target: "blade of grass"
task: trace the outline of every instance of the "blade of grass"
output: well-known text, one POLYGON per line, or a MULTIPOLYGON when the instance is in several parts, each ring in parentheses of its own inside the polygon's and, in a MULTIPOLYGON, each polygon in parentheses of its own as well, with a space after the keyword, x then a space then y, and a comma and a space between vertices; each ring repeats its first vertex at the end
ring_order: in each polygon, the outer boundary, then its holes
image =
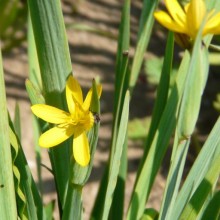
MULTIPOLYGON (((106 192, 106 189, 108 181, 108 175, 110 167, 112 164, 112 155, 114 154, 115 150, 116 142, 118 133, 118 126, 116 126, 116 122, 119 123, 121 111, 123 109, 119 108, 123 106, 119 105, 122 103, 124 96, 124 90, 123 86, 121 86, 121 88, 118 95, 119 96, 118 101, 120 104, 117 105, 116 114, 116 116, 114 116, 113 128, 112 137, 111 149, 109 161, 105 170, 104 173, 100 186, 100 188, 98 194, 92 213, 92 218, 96 219, 100 219, 102 211, 99 211, 104 209, 103 197, 101 193, 106 192)), ((124 69, 123 76, 123 81, 121 85, 123 85, 125 76, 127 71, 128 59, 127 55, 126 55, 123 62, 125 66, 123 69, 124 69)), ((124 198, 120 198, 121 202, 121 206, 123 203, 124 198)), ((121 177, 124 175, 126 175, 124 172, 122 175, 121 177)), ((126 150, 124 150, 123 153, 126 153, 126 150)), ((122 163, 124 167, 124 162, 122 162, 122 163)), ((126 130, 127 130, 127 128, 123 128, 126 130)), ((125 156, 122 158, 126 158, 125 156)), ((123 181, 125 182, 125 178, 123 181)), ((125 146, 126 148, 128 147, 126 146, 125 146)), ((124 169, 124 168, 125 167, 121 168, 124 169)), ((123 179, 119 180, 121 181, 123 179)))
POLYGON ((19 213, 23 214, 21 213, 27 214, 27 218, 35 220, 40 219, 44 219, 44 211, 42 201, 40 196, 36 185, 34 181, 29 167, 20 143, 19 140, 16 135, 14 129, 12 122, 10 120, 10 139, 11 145, 14 151, 15 151, 14 158, 14 168, 15 177, 17 178, 18 184, 17 191, 21 199, 19 199, 22 204, 20 204, 20 208, 19 213))
MULTIPOLYGON (((119 122, 121 117, 123 103, 124 101, 125 93, 128 87, 129 72, 128 67, 128 57, 130 42, 130 0, 125 0, 121 17, 120 30, 119 29, 118 47, 116 61, 116 76, 115 83, 114 106, 114 118, 112 132, 112 136, 111 151, 109 161, 106 168, 101 182, 100 187, 94 206, 92 213, 92 218, 97 219, 101 219, 102 212, 104 208, 104 198, 102 195, 106 193, 108 181, 108 174, 112 163, 111 159, 112 155, 115 151, 115 146, 117 138, 119 122)), ((116 191, 120 191, 121 193, 114 196, 112 206, 112 210, 116 210, 120 209, 123 210, 124 197, 120 196, 124 193, 125 177, 127 172, 127 159, 126 150, 127 146, 125 144, 122 157, 123 161, 121 162, 122 166, 120 168, 118 180, 119 181, 116 187, 116 191)), ((110 217, 114 219, 116 214, 112 211, 110 217)), ((122 219, 122 215, 117 215, 116 218, 118 219, 122 219)))
POLYGON ((140 71, 144 56, 144 54, 148 45, 150 38, 154 22, 154 19, 153 14, 157 6, 159 1, 157 0, 151 1, 153 0, 144 0, 142 10, 141 16, 138 33, 138 40, 135 53, 133 60, 131 71, 131 72, 129 85, 132 91, 135 85, 140 71))
MULTIPOLYGON (((145 162, 155 134, 157 130, 157 128, 163 114, 164 109, 166 105, 168 95, 170 79, 170 74, 172 65, 173 53, 173 48, 174 44, 173 40, 173 35, 171 32, 168 37, 166 49, 164 62, 160 81, 158 88, 156 101, 153 113, 151 126, 149 131, 144 153, 137 176, 143 171, 142 169, 145 162)), ((184 68, 184 65, 187 65, 187 55, 182 65, 182 68, 184 68)), ((177 100, 173 100, 173 108, 176 108, 175 107, 177 100)), ((176 99, 175 95, 173 95, 173 99, 176 99)), ((173 94, 175 94, 174 92, 173 90, 173 94)), ((180 70, 183 71, 185 70, 180 70)))
POLYGON ((206 208, 203 213, 201 220, 208 220, 206 219, 218 220, 218 219, 220 215, 220 191, 218 191, 218 193, 217 191, 209 202, 206 208))
MULTIPOLYGON (((26 198, 23 191, 23 186, 21 182, 21 175, 19 170, 17 166, 16 165, 16 160, 18 156, 19 146, 14 144, 17 138, 16 139, 15 133, 20 141, 21 139, 21 133, 20 116, 20 112, 19 108, 18 103, 16 103, 15 110, 14 123, 14 127, 15 131, 16 132, 13 132, 10 127, 10 139, 12 154, 13 166, 13 170, 15 189, 15 193, 16 197, 17 207, 19 218, 26 220, 27 220, 28 215, 27 208, 27 203, 26 198)), ((11 126, 12 126, 12 122, 10 121, 11 126)))
POLYGON ((126 130, 128 121, 129 109, 129 105, 130 97, 129 92, 127 92, 125 98, 123 107, 122 112, 122 114, 119 126, 117 139, 116 141, 115 150, 112 156, 112 162, 110 165, 108 179, 107 189, 105 195, 104 206, 102 217, 103 220, 107 220, 108 218, 109 213, 111 205, 113 194, 117 181, 119 170, 121 157, 123 149, 123 147, 127 131, 126 130))
POLYGON ((21 129, 20 114, 20 109, 18 104, 16 101, 15 112, 14 121, 14 125, 17 136, 18 136, 19 140, 21 140, 21 129))
POLYGON ((117 182, 114 193, 112 202, 111 209, 109 215, 109 219, 113 219, 111 220, 118 219, 123 219, 124 208, 125 190, 125 183, 127 175, 127 167, 128 159, 127 152, 128 140, 127 133, 126 135, 123 147, 121 159, 119 172, 117 182))
MULTIPOLYGON (((41 157, 40 148, 38 142, 40 134, 40 132, 42 132, 46 129, 44 128, 48 128, 48 124, 41 120, 37 120, 37 119, 34 115, 33 118, 33 123, 34 137, 35 155, 37 165, 38 183, 40 191, 41 193, 42 191, 42 186, 41 167, 42 167, 41 162, 42 162, 41 157)), ((44 98, 39 90, 39 87, 37 88, 34 86, 30 80, 26 80, 26 82, 25 83, 27 92, 32 105, 37 104, 45 104, 45 102, 44 98)))
POLYGON ((169 219, 169 210, 172 210, 179 188, 181 180, 186 157, 192 133, 195 127, 195 124, 197 120, 199 111, 200 109, 201 99, 208 75, 208 57, 206 48, 202 44, 200 31, 195 41, 192 53, 190 64, 188 70, 186 74, 186 79, 185 86, 179 112, 177 125, 176 129, 175 138, 171 160, 171 165, 168 176, 162 205, 159 219, 169 219))
MULTIPOLYGON (((65 96, 64 92, 66 80, 68 76, 72 71, 70 57, 65 29, 60 2, 59 0, 35 0, 37 1, 28 0, 34 35, 38 57, 39 63, 46 103, 48 104, 65 110, 67 107, 65 101, 65 96)), ((50 150, 49 153, 52 166, 55 176, 55 181, 58 193, 59 205, 61 215, 65 203, 66 191, 68 184, 70 159, 69 150, 69 143, 68 141, 50 150)))
POLYGON ((178 195, 172 210, 171 210, 170 214, 170 218, 173 219, 178 219, 182 211, 201 182, 204 178, 205 176, 208 172, 213 162, 220 153, 220 138, 218 134, 220 129, 220 120, 219 118, 211 132, 200 153, 193 165, 178 195))
POLYGON ((3 219, 7 219, 16 220, 17 218, 17 212, 15 196, 15 191, 13 178, 12 165, 11 151, 10 149, 9 128, 8 115, 7 110, 6 95, 4 79, 2 60, 1 49, 0 52, 0 101, 1 99, 0 106, 0 141, 0 168, 1 166, 0 173, 0 194, 1 192, 0 201, 0 208, 1 218, 3 219))
MULTIPOLYGON (((28 89, 28 93, 32 103, 33 104, 45 103, 45 99, 41 96, 42 90, 42 83, 41 79, 40 70, 37 54, 36 48, 33 31, 30 15, 29 13, 28 18, 28 51, 29 71, 29 76, 31 83, 29 81, 29 87, 27 81, 26 86, 27 91, 28 89), (35 97, 42 97, 42 99, 37 101, 37 102, 32 100, 37 98, 35 97), (33 86, 37 88, 33 88, 32 83, 35 85, 33 86), (32 96, 33 98, 30 97, 32 96)), ((41 150, 39 145, 38 142, 40 135, 41 130, 40 128, 40 124, 35 116, 32 116, 32 122, 34 141, 35 157, 37 169, 38 184, 40 192, 42 193, 43 187, 41 170, 42 166, 41 165, 42 161, 41 156, 41 150)))
MULTIPOLYGON (((128 84, 130 71, 128 64, 128 59, 130 43, 130 10, 131 4, 130 0, 126 0, 124 3, 123 10, 121 16, 121 20, 119 32, 118 45, 116 61, 116 77, 115 82, 114 105, 114 118, 112 134, 113 135, 112 144, 112 152, 114 152, 114 147, 116 143, 116 136, 118 133, 119 123, 120 117, 121 119, 123 101, 125 97, 125 93, 128 88, 128 84)), ((117 182, 114 193, 112 202, 111 209, 109 216, 110 219, 123 219, 124 200, 125 188, 125 184, 127 173, 127 133, 126 135, 126 139, 124 143, 119 171, 117 182)), ((127 130, 127 127, 123 128, 127 130)))
POLYGON ((180 219, 185 219, 192 220, 197 219, 199 212, 203 206, 205 202, 205 201, 212 190, 213 186, 216 182, 218 179, 220 172, 220 154, 218 154, 215 158, 212 163, 212 166, 210 166, 208 171, 204 178, 201 182, 192 196, 189 202, 184 208, 181 214, 180 219))
POLYGON ((169 32, 167 42, 165 53, 160 81, 158 86, 157 95, 153 111, 151 123, 150 128, 148 134, 147 140, 145 144, 145 148, 143 157, 142 162, 144 161, 147 155, 154 136, 161 118, 163 112, 167 102, 168 95, 170 83, 170 76, 172 69, 173 56, 174 44, 174 38, 173 33, 169 32))
POLYGON ((28 54, 29 72, 29 76, 30 80, 35 86, 40 91, 42 91, 42 84, 40 70, 37 53, 36 48, 36 46, 33 31, 30 15, 29 13, 28 20, 28 54))
POLYGON ((153 182, 158 171, 167 148, 170 139, 176 124, 177 112, 181 97, 182 97, 183 90, 186 76, 186 72, 188 68, 190 57, 189 53, 186 51, 177 75, 175 83, 172 88, 171 93, 167 101, 167 103, 163 112, 159 123, 153 139, 147 156, 141 167, 137 177, 136 183, 133 191, 127 215, 127 219, 137 219, 141 217, 144 211, 146 201, 149 197, 150 189, 152 188, 153 182))

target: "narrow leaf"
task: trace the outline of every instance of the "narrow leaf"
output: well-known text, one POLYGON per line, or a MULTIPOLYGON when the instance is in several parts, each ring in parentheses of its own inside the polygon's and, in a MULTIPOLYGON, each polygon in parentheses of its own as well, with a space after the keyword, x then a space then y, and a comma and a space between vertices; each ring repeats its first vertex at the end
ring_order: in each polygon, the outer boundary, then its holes
POLYGON ((15 134, 12 122, 10 120, 10 140, 12 148, 15 153, 13 157, 14 163, 13 169, 14 171, 15 177, 17 180, 17 190, 19 198, 20 204, 19 208, 20 206, 19 212, 24 214, 27 215, 28 219, 34 219, 32 220, 43 219, 44 217, 44 212, 41 198, 40 197, 37 187, 34 181, 26 159, 24 153, 22 149, 19 141, 15 134))
POLYGON ((151 1, 153 0, 144 0, 143 3, 142 11, 141 16, 139 27, 138 36, 138 40, 134 57, 131 70, 131 73, 129 85, 132 90, 135 85, 140 71, 144 56, 144 54, 148 45, 151 36, 152 28, 154 23, 154 19, 153 14, 156 8, 159 1, 157 0, 151 1))
MULTIPOLYGON (((41 75, 46 104, 48 104, 65 110, 67 108, 65 100, 65 87, 67 76, 72 73, 72 68, 69 51, 61 7, 61 2, 58 0, 35 0, 37 1, 28 0, 30 13, 33 29, 37 52, 41 75)), ((70 153, 69 155, 70 142, 67 141, 54 148, 49 150, 49 152, 51 163, 55 176, 55 181, 58 193, 59 205, 61 213, 64 206, 66 194, 66 190, 68 185, 70 161, 70 153)))
POLYGON ((125 98, 124 104, 122 112, 122 116, 120 121, 119 130, 116 143, 115 150, 115 151, 112 156, 112 164, 110 164, 109 171, 107 188, 105 196, 104 204, 104 208, 103 212, 102 217, 103 220, 107 220, 108 218, 110 208, 112 200, 113 194, 116 184, 119 171, 121 156, 123 148, 124 142, 126 135, 127 130, 123 128, 127 128, 129 109, 129 103, 130 99, 129 92, 127 92, 125 98))
POLYGON ((187 219, 192 220, 196 219, 198 215, 200 210, 204 204, 209 194, 212 190, 213 186, 216 182, 218 179, 220 172, 220 154, 218 154, 215 158, 212 163, 212 165, 209 169, 205 177, 201 182, 191 198, 189 202, 185 207, 180 217, 180 219, 187 219))
POLYGON ((206 219, 218 220, 220 215, 220 191, 218 191, 218 193, 217 191, 209 202, 202 216, 201 220, 208 220, 206 219))
POLYGON ((185 52, 181 65, 177 74, 176 80, 169 97, 156 131, 148 154, 139 171, 133 192, 128 211, 127 219, 131 220, 140 218, 143 212, 145 207, 145 203, 148 198, 153 182, 158 171, 167 148, 170 139, 176 124, 177 111, 183 91, 186 74, 188 67, 190 59, 189 53, 185 52))
POLYGON ((15 191, 13 178, 12 163, 10 144, 9 133, 9 126, 7 108, 5 87, 3 70, 2 61, 1 50, 0 52, 0 107, 0 153, 0 168, 1 166, 0 173, 0 208, 1 218, 4 219, 16 220, 17 218, 17 213, 15 195, 15 191))
POLYGON ((199 154, 190 171, 178 195, 172 210, 171 209, 170 218, 173 219, 178 219, 182 211, 198 187, 201 182, 205 177, 213 163, 220 153, 220 136, 218 135, 220 128, 220 119, 218 119, 208 138, 199 154))
POLYGON ((15 130, 17 135, 20 140, 21 140, 21 129, 20 114, 20 109, 18 103, 16 102, 15 110, 14 123, 15 130))

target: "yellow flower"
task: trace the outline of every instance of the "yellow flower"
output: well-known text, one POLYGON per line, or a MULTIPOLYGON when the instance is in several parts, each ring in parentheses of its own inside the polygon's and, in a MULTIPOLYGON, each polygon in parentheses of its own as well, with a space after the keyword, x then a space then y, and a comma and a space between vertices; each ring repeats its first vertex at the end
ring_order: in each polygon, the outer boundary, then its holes
MULTIPOLYGON (((81 88, 79 84, 73 76, 70 76, 67 81, 66 88, 66 98, 69 112, 66 112, 57 108, 48 105, 42 104, 36 104, 31 107, 32 112, 38 117, 50 123, 56 124, 55 126, 44 133, 40 136, 39 141, 39 145, 42 147, 49 148, 57 145, 63 142, 72 136, 73 136, 73 155, 77 163, 83 166, 87 166, 90 160, 90 152, 88 139, 85 133, 91 129, 94 123, 94 117, 90 109, 91 100, 92 96, 92 88, 88 93, 84 102, 81 88)), ((101 85, 97 86, 98 96, 100 97, 102 89, 101 85)))
POLYGON ((204 0, 191 0, 183 9, 179 4, 177 0, 165 0, 166 7, 169 13, 162 11, 155 12, 154 15, 155 19, 165 27, 171 31, 189 36, 190 40, 194 40, 195 39, 201 25, 204 20, 204 27, 202 32, 202 36, 209 34, 220 34, 220 12, 217 13, 213 10, 208 12, 204 0))

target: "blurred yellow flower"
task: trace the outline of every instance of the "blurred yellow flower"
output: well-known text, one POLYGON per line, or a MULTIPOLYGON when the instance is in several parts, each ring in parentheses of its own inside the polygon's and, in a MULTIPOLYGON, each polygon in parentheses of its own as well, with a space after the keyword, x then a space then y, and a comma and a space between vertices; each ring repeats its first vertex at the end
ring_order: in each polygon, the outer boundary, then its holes
POLYGON ((168 29, 174 32, 184 34, 188 36, 192 40, 194 40, 202 23, 204 22, 204 27, 202 32, 202 36, 209 34, 220 34, 220 12, 216 13, 216 10, 207 11, 207 9, 204 0, 191 0, 183 9, 177 0, 165 0, 165 4, 168 11, 168 13, 163 11, 159 11, 154 13, 155 19, 161 24, 168 29))
MULTIPOLYGON (((36 104, 31 107, 32 112, 38 117, 50 123, 56 124, 55 126, 44 133, 40 136, 39 141, 39 146, 47 148, 53 147, 63 142, 72 136, 73 136, 73 155, 77 163, 83 166, 87 166, 90 160, 90 152, 88 139, 85 133, 91 129, 94 123, 94 116, 90 110, 90 106, 92 97, 92 88, 88 93, 84 102, 81 88, 79 84, 75 78, 71 75, 67 80, 66 89, 66 98, 69 112, 66 112, 57 108, 48 105, 42 104, 36 104)), ((102 89, 101 85, 97 86, 98 95, 100 98, 102 89)))

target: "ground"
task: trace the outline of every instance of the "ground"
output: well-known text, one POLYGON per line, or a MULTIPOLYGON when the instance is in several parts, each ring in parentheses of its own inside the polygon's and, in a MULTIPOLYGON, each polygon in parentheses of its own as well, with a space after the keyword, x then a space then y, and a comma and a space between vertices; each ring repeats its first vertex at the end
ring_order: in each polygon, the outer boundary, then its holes
MULTIPOLYGON (((98 78, 103 86, 103 93, 101 99, 101 121, 100 136, 94 162, 94 167, 90 178, 83 191, 83 198, 85 213, 85 220, 89 217, 98 188, 106 161, 108 156, 111 134, 115 70, 115 63, 117 47, 117 37, 121 11, 122 7, 122 1, 112 0, 97 0, 91 1, 79 0, 77 1, 67 0, 63 2, 63 10, 65 22, 67 25, 67 32, 72 62, 73 72, 86 92, 90 88, 93 78, 98 78), (90 32, 76 30, 72 25, 77 24, 88 25, 109 33, 108 36, 105 36, 90 32)), ((9 112, 13 118, 14 113, 15 103, 18 102, 21 110, 22 132, 22 144, 30 166, 36 180, 36 169, 33 145, 32 128, 32 117, 30 109, 30 103, 25 88, 25 81, 28 77, 27 46, 25 42, 20 46, 15 48, 8 53, 4 53, 4 66, 8 105, 9 112)), ((142 117, 151 115, 155 94, 155 86, 150 85, 144 80, 139 80, 136 88, 134 92, 134 97, 131 103, 131 118, 142 117)), ((127 207, 140 158, 142 154, 142 149, 139 142, 130 142, 128 154, 129 165, 128 174, 126 185, 126 197, 125 212, 127 207)), ((170 163, 165 163, 166 165, 158 175, 149 201, 148 206, 159 209, 162 196, 162 192, 165 185, 166 170, 170 163)), ((137 27, 142 5, 141 1, 132 1, 131 12, 131 41, 130 56, 132 57, 136 40, 137 27)), ((53 179, 49 172, 43 168, 44 196, 45 204, 55 198, 55 191, 53 179)), ((158 54, 163 53, 164 49, 163 36, 159 32, 153 38, 149 47, 150 53, 155 52, 158 54)), ((210 129, 217 114, 213 111, 211 112, 216 115, 212 117, 210 122, 209 112, 204 114, 204 118, 199 121, 205 121, 209 123, 208 127, 208 131, 204 131, 204 137, 210 129)), ((208 97, 204 103, 206 109, 210 109, 216 89, 210 93, 208 90, 208 97)), ((43 163, 50 167, 46 150, 42 150, 43 159, 43 163)), ((216 79, 210 81, 216 87, 216 79)))

